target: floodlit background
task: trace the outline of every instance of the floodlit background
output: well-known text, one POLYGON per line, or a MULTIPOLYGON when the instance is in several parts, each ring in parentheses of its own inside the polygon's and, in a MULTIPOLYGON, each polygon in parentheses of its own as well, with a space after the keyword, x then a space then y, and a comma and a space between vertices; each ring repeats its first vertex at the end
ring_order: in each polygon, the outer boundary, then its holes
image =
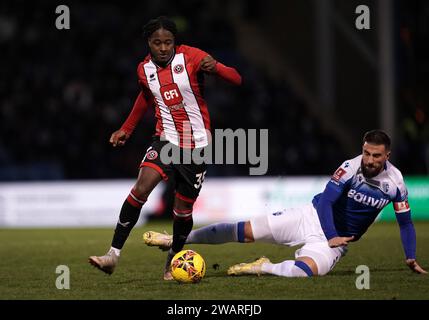
MULTIPOLYGON (((137 176, 139 163, 150 143, 155 124, 153 110, 148 111, 125 148, 113 149, 108 142, 111 133, 118 129, 130 111, 139 89, 135 69, 147 53, 147 47, 141 37, 141 27, 151 18, 166 14, 177 22, 182 43, 201 48, 225 64, 236 68, 244 78, 242 87, 234 87, 207 76, 206 96, 213 128, 269 129, 269 168, 264 177, 248 177, 250 165, 210 165, 194 213, 196 223, 238 219, 309 202, 315 193, 322 191, 329 175, 345 160, 358 155, 361 150, 361 138, 365 131, 376 128, 385 129, 393 138, 392 162, 403 172, 410 189, 410 201, 415 219, 429 219, 429 90, 429 3, 425 1, 358 1, 350 0, 240 1, 141 1, 124 5, 100 1, 71 1, 67 3, 52 1, 1 1, 0 9, 0 227, 47 226, 114 226, 121 206, 137 176), (71 13, 71 30, 57 30, 55 8, 61 4, 67 4, 71 13), (370 8, 370 30, 359 30, 355 28, 356 6, 364 4, 370 8)), ((144 208, 141 224, 151 217, 169 217, 170 187, 162 184, 152 194, 144 208)), ((386 219, 393 218, 391 209, 384 214, 386 219)))

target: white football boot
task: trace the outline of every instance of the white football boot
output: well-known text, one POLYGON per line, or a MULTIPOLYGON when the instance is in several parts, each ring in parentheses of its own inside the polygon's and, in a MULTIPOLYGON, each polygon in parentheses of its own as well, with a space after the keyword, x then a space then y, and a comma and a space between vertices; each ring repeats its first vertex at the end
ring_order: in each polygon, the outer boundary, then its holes
POLYGON ((104 256, 90 256, 89 259, 89 263, 94 266, 96 267, 100 270, 110 275, 114 272, 114 270, 118 263, 119 257, 111 248, 104 256))
POLYGON ((242 263, 231 266, 227 271, 228 276, 229 275, 260 275, 265 273, 262 270, 262 264, 267 263, 271 263, 269 259, 264 256, 250 263, 242 263))
POLYGON ((175 253, 171 253, 169 252, 167 256, 167 258, 164 270, 163 278, 164 280, 169 281, 173 280, 172 272, 171 267, 171 263, 173 256, 174 258, 175 253))
POLYGON ((166 269, 165 267, 163 278, 164 280, 169 281, 173 280, 173 277, 171 271, 171 267, 167 267, 166 269))
POLYGON ((164 234, 153 231, 148 231, 143 234, 143 239, 145 244, 149 246, 156 246, 163 251, 166 251, 170 249, 172 244, 173 239, 172 235, 170 235, 165 232, 164 234))

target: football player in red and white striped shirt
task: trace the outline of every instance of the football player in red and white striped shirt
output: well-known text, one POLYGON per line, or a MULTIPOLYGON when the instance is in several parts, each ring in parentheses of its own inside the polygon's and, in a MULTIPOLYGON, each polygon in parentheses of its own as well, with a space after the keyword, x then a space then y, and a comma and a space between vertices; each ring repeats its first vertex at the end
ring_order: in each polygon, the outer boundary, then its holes
POLYGON ((199 194, 206 171, 206 164, 179 164, 163 163, 160 158, 161 149, 165 146, 177 148, 181 154, 205 147, 209 144, 210 120, 207 105, 203 97, 204 75, 209 74, 215 75, 235 85, 241 85, 241 77, 235 69, 224 65, 202 50, 184 45, 176 45, 177 28, 174 22, 162 16, 148 22, 144 27, 143 37, 148 41, 150 52, 138 66, 137 73, 141 90, 127 119, 120 129, 112 134, 110 141, 114 147, 123 146, 130 136, 148 107, 154 106, 157 123, 154 141, 142 161, 137 181, 122 207, 109 252, 103 256, 91 256, 88 262, 110 275, 116 266, 122 248, 131 230, 138 220, 141 209, 153 189, 162 179, 166 180, 173 174, 176 182, 176 189, 173 213, 174 220, 173 229, 173 243, 168 255, 164 272, 164 280, 172 280, 169 267, 172 257, 183 248, 187 237, 193 227, 192 212, 194 203, 199 194))

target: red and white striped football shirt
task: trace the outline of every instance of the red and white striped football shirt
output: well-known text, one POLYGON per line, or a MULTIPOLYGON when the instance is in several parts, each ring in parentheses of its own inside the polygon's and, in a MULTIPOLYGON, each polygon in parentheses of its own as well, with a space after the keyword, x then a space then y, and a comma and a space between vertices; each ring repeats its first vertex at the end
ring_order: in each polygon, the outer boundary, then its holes
POLYGON ((174 56, 169 64, 164 68, 157 65, 152 61, 149 54, 143 62, 139 64, 137 71, 139 82, 142 87, 145 95, 150 94, 150 96, 145 98, 154 102, 157 121, 156 128, 156 136, 164 135, 167 140, 176 145, 186 148, 205 147, 208 143, 208 133, 210 130, 210 119, 206 103, 202 95, 202 82, 198 75, 199 68, 201 60, 209 54, 199 49, 183 45, 176 47, 174 56))

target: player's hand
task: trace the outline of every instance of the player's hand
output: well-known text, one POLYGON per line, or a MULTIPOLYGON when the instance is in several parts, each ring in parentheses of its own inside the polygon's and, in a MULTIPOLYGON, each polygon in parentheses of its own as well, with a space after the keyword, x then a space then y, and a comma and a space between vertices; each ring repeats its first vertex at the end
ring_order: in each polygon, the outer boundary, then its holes
POLYGON ((111 136, 111 137, 109 141, 113 146, 114 147, 119 146, 123 146, 129 137, 129 134, 122 130, 116 130, 111 136))
POLYGON ((407 259, 406 262, 407 266, 414 272, 420 274, 427 274, 427 271, 426 271, 418 265, 418 264, 415 259, 407 259))
POLYGON ((217 61, 211 56, 209 55, 202 59, 202 60, 200 63, 200 70, 210 73, 216 73, 216 65, 217 61))
POLYGON ((328 245, 332 248, 342 246, 344 246, 348 244, 348 242, 352 241, 354 238, 354 236, 350 236, 352 237, 336 237, 332 238, 328 241, 328 245))

